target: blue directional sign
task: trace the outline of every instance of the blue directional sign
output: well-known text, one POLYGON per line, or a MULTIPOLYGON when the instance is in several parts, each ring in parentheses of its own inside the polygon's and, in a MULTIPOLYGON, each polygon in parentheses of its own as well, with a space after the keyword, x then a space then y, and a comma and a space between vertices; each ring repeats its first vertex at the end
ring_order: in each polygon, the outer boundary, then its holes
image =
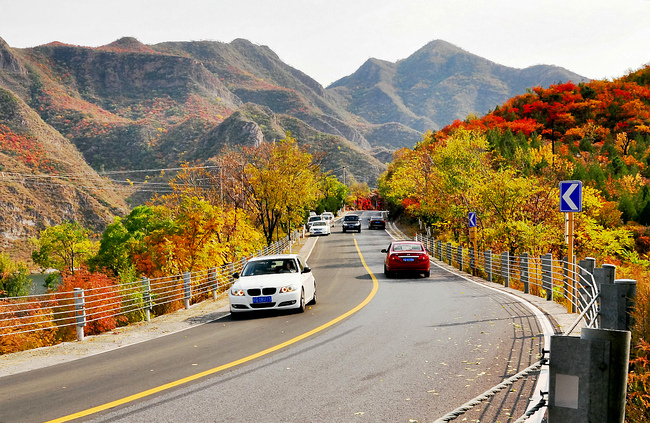
POLYGON ((476 213, 474 212, 469 212, 468 217, 468 219, 469 227, 472 228, 477 226, 476 219, 476 213))
POLYGON ((574 181, 560 181, 560 212, 582 212, 582 181, 572 180, 574 181))

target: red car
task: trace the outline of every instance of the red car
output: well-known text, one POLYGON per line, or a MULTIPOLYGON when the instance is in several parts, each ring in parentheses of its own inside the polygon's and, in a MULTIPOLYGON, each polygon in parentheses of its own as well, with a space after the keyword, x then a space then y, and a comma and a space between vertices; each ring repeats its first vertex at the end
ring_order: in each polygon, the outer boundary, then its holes
POLYGON ((391 278, 398 272, 407 272, 423 274, 425 278, 430 276, 430 263, 429 256, 422 242, 414 241, 393 241, 387 249, 383 249, 380 251, 386 254, 384 265, 384 273, 387 278, 391 278))

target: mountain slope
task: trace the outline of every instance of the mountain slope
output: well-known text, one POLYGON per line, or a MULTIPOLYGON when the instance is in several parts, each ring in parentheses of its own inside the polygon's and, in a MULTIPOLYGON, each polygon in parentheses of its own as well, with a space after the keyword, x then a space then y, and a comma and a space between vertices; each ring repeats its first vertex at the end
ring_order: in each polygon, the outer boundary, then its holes
POLYGON ((527 87, 547 86, 553 83, 571 80, 576 83, 587 79, 560 67, 539 65, 523 69, 508 68, 472 54, 444 41, 432 41, 407 58, 396 63, 370 59, 353 74, 333 83, 326 89, 339 95, 345 100, 345 108, 374 124, 398 122, 418 131, 436 130, 451 123, 454 119, 463 119, 471 114, 484 114, 515 95, 524 93, 527 87))

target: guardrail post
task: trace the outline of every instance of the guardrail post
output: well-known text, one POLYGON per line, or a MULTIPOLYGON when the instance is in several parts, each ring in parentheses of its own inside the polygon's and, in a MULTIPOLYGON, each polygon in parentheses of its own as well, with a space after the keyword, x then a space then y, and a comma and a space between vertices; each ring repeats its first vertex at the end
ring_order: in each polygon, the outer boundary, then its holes
POLYGON ((488 249, 484 251, 485 262, 485 266, 486 278, 488 282, 492 282, 492 253, 491 249, 488 249))
POLYGON ((208 278, 211 282, 212 298, 213 300, 217 300, 217 294, 219 286, 218 279, 218 271, 216 267, 214 267, 208 270, 208 278))
POLYGON ((504 280, 504 285, 505 287, 509 287, 510 274, 509 263, 509 253, 510 252, 506 251, 501 254, 501 265, 500 263, 501 271, 501 275, 504 280))
POLYGON ((452 265, 452 247, 451 243, 447 243, 446 245, 447 245, 446 251, 447 261, 449 265, 452 265))
POLYGON ((530 293, 529 278, 529 253, 525 252, 521 254, 520 261, 520 278, 523 285, 524 293, 529 294, 530 293))
POLYGON ((473 247, 469 247, 468 252, 469 250, 469 262, 470 270, 471 274, 475 276, 477 275, 476 266, 476 262, 475 251, 473 247))
POLYGON ((593 271, 594 280, 598 288, 599 293, 603 284, 614 284, 616 279, 616 266, 611 264, 603 264, 601 268, 594 268, 593 271))
POLYGON ((150 282, 149 278, 144 277, 143 276, 141 280, 143 293, 142 295, 143 299, 143 306, 145 313, 145 319, 148 323, 150 320, 150 313, 152 306, 151 299, 151 295, 150 282))
POLYGON ((436 241, 436 254, 438 259, 442 261, 442 241, 438 240, 439 241, 436 241))
POLYGON ((190 272, 186 272, 183 274, 184 290, 184 305, 185 309, 189 309, 190 307, 191 291, 191 277, 190 272))
MULTIPOLYGON (((578 262, 579 267, 576 272, 578 276, 579 287, 577 284, 574 292, 576 296, 575 302, 576 301, 578 309, 579 314, 587 307, 593 297, 593 293, 586 289, 582 280, 588 280, 589 276, 594 274, 595 268, 595 259, 589 257, 578 262)), ((589 316, 593 318, 595 316, 589 316)))
POLYGON ((551 301, 553 300, 553 277, 552 268, 553 264, 552 262, 553 258, 551 253, 547 253, 541 257, 542 279, 542 287, 546 292, 546 300, 551 301))
POLYGON ((631 329, 633 323, 632 312, 634 311, 637 281, 630 279, 618 279, 612 284, 603 284, 601 287, 600 310, 600 328, 626 331, 631 329))
POLYGON ((75 316, 76 323, 77 341, 84 341, 84 328, 86 324, 86 314, 85 305, 84 292, 82 288, 74 288, 74 294, 75 316))
POLYGON ((551 336, 551 355, 549 367, 550 375, 548 414, 548 422, 560 422, 585 423, 589 422, 624 423, 627 379, 631 335, 629 331, 623 331, 587 328, 583 328, 580 338, 556 335, 551 336))
POLYGON ((457 250, 457 257, 458 269, 461 271, 463 271, 463 264, 464 266, 463 259, 463 249, 462 245, 458 245, 457 250))
POLYGON ((563 266, 563 294, 564 298, 565 298, 569 299, 569 302, 573 299, 568 298, 569 288, 569 269, 568 256, 567 258, 566 256, 562 258, 563 266))

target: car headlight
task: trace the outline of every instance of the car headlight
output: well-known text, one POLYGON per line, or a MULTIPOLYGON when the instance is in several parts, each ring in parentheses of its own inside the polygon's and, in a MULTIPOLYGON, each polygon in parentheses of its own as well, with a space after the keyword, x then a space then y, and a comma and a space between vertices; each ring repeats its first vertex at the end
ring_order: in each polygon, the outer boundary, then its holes
POLYGON ((231 295, 236 296, 245 296, 245 293, 243 289, 237 288, 232 288, 230 292, 231 292, 231 295))
POLYGON ((287 293, 292 292, 297 290, 298 289, 294 286, 288 285, 290 286, 284 286, 280 288, 279 292, 282 293, 287 293))

